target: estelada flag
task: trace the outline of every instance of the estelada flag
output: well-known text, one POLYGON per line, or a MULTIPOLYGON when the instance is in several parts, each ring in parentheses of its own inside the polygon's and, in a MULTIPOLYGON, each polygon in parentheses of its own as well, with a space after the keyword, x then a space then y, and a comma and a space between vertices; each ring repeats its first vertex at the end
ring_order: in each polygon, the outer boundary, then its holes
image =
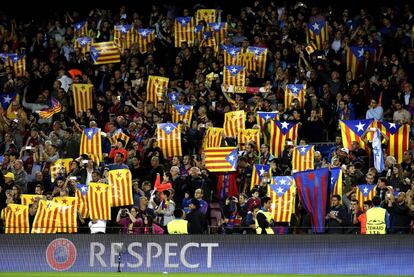
POLYGON ((221 146, 222 138, 224 134, 224 129, 222 128, 212 127, 208 127, 204 135, 202 146, 203 145, 202 149, 203 148, 204 149, 212 147, 219 147, 221 146))
POLYGON ((80 111, 85 112, 93 107, 93 85, 91 84, 72 84, 73 97, 74 101, 75 114, 78 115, 80 111))
POLYGON ((174 104, 176 105, 172 105, 172 110, 171 108, 172 116, 172 121, 173 123, 177 123, 180 121, 184 121, 188 122, 189 125, 191 122, 193 111, 193 106, 191 105, 180 105, 174 104))
POLYGON ((242 64, 241 51, 241 47, 240 47, 221 45, 222 50, 223 48, 224 65, 244 65, 242 64))
POLYGON ((265 123, 268 119, 274 120, 278 120, 278 113, 277 111, 273 112, 266 112, 258 111, 257 114, 257 122, 259 125, 262 131, 265 123))
POLYGON ((198 42, 199 45, 203 39, 203 35, 206 30, 206 29, 204 25, 196 25, 194 29, 195 38, 198 42))
POLYGON ((101 136, 101 132, 100 128, 85 128, 82 133, 81 139, 80 150, 80 155, 85 154, 87 154, 91 156, 92 160, 93 160, 98 163, 102 161, 102 149, 101 136))
POLYGON ((211 47, 216 53, 217 49, 217 43, 214 37, 212 32, 208 31, 204 31, 202 37, 203 35, 203 38, 199 44, 199 48, 206 47, 211 47))
POLYGON ((38 198, 40 199, 38 200, 45 199, 45 197, 44 195, 30 194, 21 194, 21 204, 24 205, 30 205, 34 203, 37 197, 38 198))
POLYGON ((225 172, 234 171, 237 169, 238 153, 238 147, 214 147, 212 148, 207 148, 205 151, 205 167, 211 172, 225 172))
POLYGON ((52 201, 46 200, 40 200, 39 203, 37 212, 35 218, 33 222, 31 233, 56 233, 60 224, 60 218, 59 214, 61 205, 52 201))
POLYGON ((294 99, 298 99, 300 106, 298 107, 303 108, 305 103, 306 85, 302 84, 287 84, 285 88, 284 100, 285 104, 285 110, 289 109, 294 99))
POLYGON ((177 156, 182 156, 181 139, 181 126, 176 123, 159 123, 157 127, 157 140, 165 158, 177 156))
POLYGON ((88 185, 82 184, 77 184, 77 187, 75 193, 76 198, 77 196, 78 202, 78 210, 80 211, 82 218, 86 218, 89 217, 89 213, 88 208, 87 199, 88 185))
POLYGON ((221 23, 215 22, 211 22, 213 23, 208 23, 209 29, 212 32, 217 45, 220 45, 224 40, 227 34, 227 30, 228 26, 226 22, 219 22, 221 23))
POLYGON ((326 20, 324 19, 320 19, 322 20, 315 20, 307 24, 307 30, 306 35, 307 43, 310 43, 311 41, 315 42, 316 45, 319 50, 324 50, 324 44, 328 42, 329 41, 328 30, 328 24, 326 20))
POLYGON ((214 9, 198 9, 196 12, 196 24, 200 24, 198 23, 203 20, 204 21, 207 23, 216 22, 217 15, 217 11, 214 9))
POLYGON ((174 23, 174 42, 175 48, 180 48, 182 42, 187 42, 191 48, 194 44, 194 26, 195 26, 193 17, 176 17, 174 23))
POLYGON ((244 130, 239 130, 238 141, 239 147, 240 149, 244 149, 244 146, 251 141, 255 142, 256 146, 256 147, 260 152, 260 133, 261 133, 260 129, 242 129, 244 130))
POLYGON ((156 76, 150 75, 147 82, 147 90, 146 97, 147 95, 147 100, 152 102, 155 106, 158 102, 158 101, 162 100, 164 95, 167 93, 168 84, 169 82, 169 78, 158 76, 156 76))
POLYGON ((368 51, 370 55, 369 59, 373 62, 377 61, 376 60, 376 49, 372 47, 350 46, 349 46, 346 51, 346 61, 347 71, 351 71, 352 76, 352 80, 359 76, 360 71, 360 67, 361 63, 364 59, 364 55, 365 51, 368 51))
POLYGON ((109 136, 109 140, 111 144, 111 145, 115 145, 118 139, 121 139, 125 141, 124 147, 128 144, 130 137, 123 132, 121 128, 120 128, 116 130, 110 138, 109 136))
POLYGON ((73 25, 75 33, 75 34, 77 37, 86 36, 88 32, 88 23, 85 19, 85 21, 78 22, 74 24, 73 25))
POLYGON ((294 147, 292 154, 292 172, 305 171, 305 170, 314 169, 314 146, 312 145, 302 145, 294 147))
POLYGON ((342 171, 340 167, 336 167, 338 168, 331 168, 331 172, 330 189, 330 195, 340 195, 342 198, 343 192, 343 187, 342 176, 342 171))
POLYGON ((148 50, 148 44, 153 44, 155 39, 155 30, 153 29, 143 28, 139 28, 136 33, 136 41, 138 45, 138 48, 141 54, 143 54, 147 52, 148 50))
POLYGON ((49 118, 53 116, 53 115, 62 111, 62 106, 58 100, 56 98, 52 97, 51 98, 50 108, 45 108, 39 111, 39 114, 40 118, 49 118))
POLYGON ((250 188, 252 189, 255 185, 260 185, 262 181, 263 177, 265 177, 265 175, 268 175, 268 177, 270 177, 269 174, 270 170, 270 165, 254 164, 253 167, 252 173, 251 184, 250 188))
POLYGON ((126 49, 130 49, 132 45, 135 41, 135 31, 132 24, 125 24, 121 25, 115 25, 114 28, 114 41, 118 48, 122 50, 126 49))
POLYGON ((77 197, 72 197, 67 196, 63 197, 55 197, 51 200, 54 202, 60 204, 59 211, 60 220, 60 224, 56 232, 75 233, 77 232, 77 216, 78 208, 77 197))
MULTIPOLYGON (((368 128, 375 127, 376 123, 371 118, 366 120, 340 120, 339 123, 341 131, 343 147, 347 149, 352 150, 352 143, 355 142, 359 143, 360 147, 364 149, 368 149, 361 137, 368 128)), ((372 136, 371 131, 367 134, 372 136)), ((367 139, 369 140, 370 138, 368 135, 367 139)))
POLYGON ((90 52, 90 48, 93 41, 92 38, 86 36, 82 36, 75 39, 74 43, 74 47, 76 48, 80 48, 83 54, 85 54, 88 52, 90 52))
POLYGON ((91 59, 95 65, 106 64, 117 63, 121 62, 120 51, 117 46, 113 41, 108 41, 106 42, 92 43, 90 50, 91 59))
POLYGON ((131 173, 129 169, 119 169, 117 170, 110 170, 108 180, 110 186, 112 190, 112 207, 125 206, 134 204, 133 200, 132 183, 132 178, 131 173))
POLYGON ((29 225, 29 207, 25 205, 13 204, 9 203, 5 209, 4 207, 5 215, 4 213, 5 231, 6 234, 10 234, 29 233, 30 230, 29 225))
POLYGON ((263 47, 257 47, 249 46, 247 51, 253 55, 252 57, 253 59, 252 63, 247 59, 244 64, 245 65, 247 70, 253 70, 257 72, 259 78, 263 78, 265 77, 266 69, 267 57, 268 49, 263 47))
POLYGON ((395 123, 391 123, 383 121, 377 123, 377 127, 380 128, 380 131, 388 136, 389 139, 386 150, 388 155, 394 156, 398 164, 403 163, 403 158, 404 152, 409 149, 409 143, 410 125, 406 124, 402 125, 399 125, 395 123))
POLYGON ((356 198, 358 201, 358 205, 361 210, 363 210, 363 202, 365 201, 372 200, 376 194, 376 185, 374 184, 364 184, 360 185, 357 185, 356 188, 355 195, 356 193, 356 198))
POLYGON ((26 55, 24 54, 9 54, 9 59, 14 73, 16 77, 21 77, 25 75, 26 71, 26 55))
POLYGON ((225 113, 225 117, 223 127, 225 136, 228 137, 236 138, 239 133, 239 131, 245 129, 245 124, 246 116, 244 111, 232 111, 234 112, 229 112, 225 113))
POLYGON ((295 145, 297 141, 298 125, 297 123, 283 121, 279 121, 275 120, 268 125, 268 129, 270 136, 270 152, 277 158, 281 157, 282 153, 285 148, 286 140, 288 139, 292 140, 293 144, 295 145))
POLYGON ((111 212, 112 192, 111 188, 109 184, 99 183, 90 182, 87 194, 87 198, 88 208, 90 215, 91 220, 111 220, 111 212))
POLYGON ((245 86, 245 82, 246 76, 245 67, 243 66, 229 65, 231 66, 224 66, 223 75, 223 83, 224 85, 245 86))
POLYGON ((273 179, 275 183, 268 186, 269 197, 271 198, 271 211, 272 217, 275 222, 290 222, 292 213, 294 213, 294 207, 296 191, 295 182, 293 177, 287 176, 278 176, 273 179))

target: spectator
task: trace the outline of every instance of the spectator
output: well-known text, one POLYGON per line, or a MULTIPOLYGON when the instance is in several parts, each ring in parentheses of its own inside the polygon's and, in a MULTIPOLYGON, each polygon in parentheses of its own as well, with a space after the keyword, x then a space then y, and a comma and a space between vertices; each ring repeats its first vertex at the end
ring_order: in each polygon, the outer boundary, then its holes
POLYGON ((181 209, 177 209, 175 210, 174 211, 174 219, 167 224, 167 228, 168 234, 188 234, 189 224, 187 220, 185 220, 185 214, 183 210, 181 209))
POLYGON ((138 217, 138 208, 136 207, 132 207, 130 211, 126 208, 123 208, 119 209, 116 219, 117 223, 122 226, 122 229, 119 231, 124 234, 137 234, 141 233, 140 227, 141 228, 143 224, 142 218, 138 217))
POLYGON ((326 219, 327 221, 327 233, 334 234, 339 234, 344 233, 344 227, 347 223, 346 219, 347 217, 345 208, 340 204, 341 198, 341 196, 337 195, 333 195, 331 201, 331 206, 327 213, 326 219))
POLYGON ((189 225, 189 234, 203 234, 207 231, 208 225, 207 219, 206 218, 204 214, 199 211, 200 207, 199 205, 199 201, 195 199, 193 199, 190 204, 189 207, 190 211, 186 217, 188 221, 189 225))

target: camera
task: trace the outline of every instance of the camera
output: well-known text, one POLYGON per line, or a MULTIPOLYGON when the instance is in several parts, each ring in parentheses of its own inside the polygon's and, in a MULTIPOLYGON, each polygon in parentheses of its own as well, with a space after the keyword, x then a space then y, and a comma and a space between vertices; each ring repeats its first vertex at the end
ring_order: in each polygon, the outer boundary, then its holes
POLYGON ((120 216, 122 217, 126 217, 128 209, 122 209, 120 216))

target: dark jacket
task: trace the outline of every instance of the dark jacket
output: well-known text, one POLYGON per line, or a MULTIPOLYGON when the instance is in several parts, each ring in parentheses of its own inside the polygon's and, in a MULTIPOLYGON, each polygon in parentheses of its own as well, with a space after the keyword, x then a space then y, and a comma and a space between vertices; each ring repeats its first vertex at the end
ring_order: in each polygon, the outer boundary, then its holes
POLYGON ((343 205, 338 205, 340 206, 332 207, 329 209, 327 214, 331 213, 332 214, 333 214, 343 222, 339 223, 336 219, 328 219, 326 220, 327 224, 326 223, 327 229, 327 233, 336 234, 340 234, 344 232, 344 228, 342 227, 346 226, 347 222, 347 213, 343 205))
POLYGON ((186 217, 189 223, 189 234, 202 234, 206 232, 208 227, 208 223, 206 218, 205 215, 198 210, 194 210, 196 211, 191 211, 186 217))

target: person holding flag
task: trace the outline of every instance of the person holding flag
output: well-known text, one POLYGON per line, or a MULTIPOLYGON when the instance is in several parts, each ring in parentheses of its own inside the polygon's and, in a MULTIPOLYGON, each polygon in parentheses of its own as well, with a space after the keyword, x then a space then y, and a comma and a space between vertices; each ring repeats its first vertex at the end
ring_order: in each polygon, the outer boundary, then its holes
POLYGON ((386 148, 389 141, 389 137, 378 129, 376 128, 367 128, 366 130, 361 136, 362 141, 365 143, 373 155, 371 156, 372 160, 370 160, 370 164, 373 164, 376 169, 378 172, 382 172, 384 169, 384 156, 383 154, 386 148), (367 138, 368 132, 374 132, 372 142, 369 142, 367 138), (382 136, 384 140, 381 139, 382 136))

